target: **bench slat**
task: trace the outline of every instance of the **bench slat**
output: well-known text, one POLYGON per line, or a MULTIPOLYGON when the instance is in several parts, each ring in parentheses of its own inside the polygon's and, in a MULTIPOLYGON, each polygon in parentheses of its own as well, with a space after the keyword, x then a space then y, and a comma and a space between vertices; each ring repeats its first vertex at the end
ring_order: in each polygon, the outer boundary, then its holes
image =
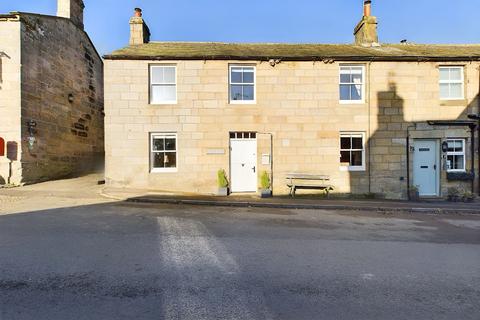
POLYGON ((286 177, 286 179, 290 179, 309 180, 330 180, 330 177, 327 175, 320 175, 302 174, 288 174, 286 177))

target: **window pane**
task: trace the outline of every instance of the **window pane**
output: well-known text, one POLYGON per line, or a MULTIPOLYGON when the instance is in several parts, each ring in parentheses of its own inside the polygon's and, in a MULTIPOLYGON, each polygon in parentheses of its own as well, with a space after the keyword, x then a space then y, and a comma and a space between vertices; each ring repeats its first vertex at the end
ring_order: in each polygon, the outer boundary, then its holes
POLYGON ((454 156, 452 155, 448 155, 447 158, 447 170, 455 169, 453 168, 454 160, 454 156))
POLYGON ((173 67, 164 67, 164 81, 165 83, 174 84, 176 83, 175 74, 175 68, 173 67))
POLYGON ((174 152, 166 152, 164 158, 164 167, 167 168, 175 168, 176 166, 176 153, 174 152))
POLYGON ((242 86, 240 85, 232 85, 231 88, 231 100, 242 100, 242 86))
POLYGON ((450 80, 459 81, 463 80, 462 79, 462 75, 461 68, 451 68, 450 71, 450 80))
POLYGON ((450 98, 460 98, 463 96, 462 91, 462 84, 458 83, 452 83, 454 84, 450 84, 450 98))
POLYGON ((444 81, 448 81, 450 78, 449 73, 449 69, 447 68, 440 68, 440 80, 444 81))
POLYGON ((362 151, 352 151, 351 154, 352 154, 351 165, 354 166, 362 166, 362 151))
POLYGON ((153 67, 151 68, 152 82, 153 84, 158 83, 164 83, 164 68, 162 67, 153 67))
POLYGON ((254 83, 254 74, 253 70, 248 70, 248 69, 244 71, 243 76, 243 83, 254 83))
POLYGON ((463 152, 463 142, 459 140, 456 140, 455 143, 455 151, 458 152, 463 152))
POLYGON ((455 156, 454 168, 452 169, 463 170, 464 170, 464 156, 462 155, 459 155, 455 156))
POLYGON ((353 83, 358 83, 358 84, 362 83, 362 74, 353 74, 352 77, 353 83))
POLYGON ((454 152, 455 150, 455 142, 452 140, 448 141, 447 140, 448 150, 446 151, 450 152, 454 152))
POLYGON ((153 151, 163 151, 164 149, 164 139, 162 138, 153 138, 153 151))
POLYGON ((351 138, 349 137, 341 137, 340 141, 341 145, 341 149, 351 149, 351 138))
POLYGON ((231 83, 242 83, 242 68, 233 68, 232 66, 231 71, 231 83))
POLYGON ((351 88, 351 100, 362 100, 362 85, 352 85, 351 88))
POLYGON ((350 100, 350 85, 340 85, 340 100, 350 100))
POLYGON ((152 103, 164 102, 169 101, 175 101, 176 99, 176 86, 174 85, 154 85, 152 86, 151 97, 152 103))
POLYGON ((341 75, 340 73, 340 83, 351 83, 352 81, 352 79, 351 74, 346 74, 342 73, 341 75))
POLYGON ((244 85, 243 88, 243 100, 251 101, 254 100, 254 86, 252 85, 244 85))
POLYGON ((340 154, 341 155, 340 162, 343 163, 348 163, 350 166, 350 151, 341 151, 340 154))
POLYGON ((440 84, 440 98, 445 99, 449 98, 450 97, 449 90, 449 84, 440 84))
POLYGON ((176 139, 174 138, 169 138, 165 139, 165 150, 176 150, 176 139))
POLYGON ((164 168, 164 165, 165 153, 161 152, 162 153, 154 153, 153 156, 153 168, 164 168))
POLYGON ((352 149, 363 149, 362 138, 360 137, 353 137, 352 140, 352 149))

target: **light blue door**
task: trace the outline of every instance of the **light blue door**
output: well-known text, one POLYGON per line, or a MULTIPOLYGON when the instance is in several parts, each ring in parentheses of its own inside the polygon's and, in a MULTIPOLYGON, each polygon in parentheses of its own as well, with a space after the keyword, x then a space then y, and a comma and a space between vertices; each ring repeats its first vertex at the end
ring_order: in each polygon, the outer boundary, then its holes
POLYGON ((439 176, 439 169, 437 151, 437 140, 415 140, 414 145, 414 162, 413 167, 414 185, 418 186, 420 196, 438 196, 439 176))

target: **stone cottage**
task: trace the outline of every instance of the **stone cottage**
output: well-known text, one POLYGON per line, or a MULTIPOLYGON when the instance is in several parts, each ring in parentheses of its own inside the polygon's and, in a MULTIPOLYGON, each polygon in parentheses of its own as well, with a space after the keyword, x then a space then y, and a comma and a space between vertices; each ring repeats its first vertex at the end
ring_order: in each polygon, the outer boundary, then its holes
POLYGON ((260 44, 177 42, 151 42, 149 30, 138 7, 130 22, 131 32, 130 45, 105 56, 106 162, 106 182, 110 187, 137 188, 182 192, 216 193, 216 171, 223 168, 227 172, 232 192, 258 192, 260 173, 266 171, 272 179, 272 187, 275 194, 288 193, 285 177, 291 173, 328 175, 337 193, 372 194, 394 199, 406 199, 413 189, 424 197, 443 197, 451 186, 462 192, 478 191, 478 145, 476 141, 477 120, 467 117, 479 113, 480 63, 480 45, 455 45, 385 44, 379 42, 377 34, 377 19, 371 15, 371 1, 365 1, 363 17, 354 30, 354 44, 260 44))
POLYGON ((103 62, 84 28, 83 19, 84 4, 82 0, 58 0, 58 16, 51 16, 31 13, 15 12, 0 15, 0 184, 5 183, 17 184, 38 182, 90 171, 102 164, 104 151, 103 104, 103 62))

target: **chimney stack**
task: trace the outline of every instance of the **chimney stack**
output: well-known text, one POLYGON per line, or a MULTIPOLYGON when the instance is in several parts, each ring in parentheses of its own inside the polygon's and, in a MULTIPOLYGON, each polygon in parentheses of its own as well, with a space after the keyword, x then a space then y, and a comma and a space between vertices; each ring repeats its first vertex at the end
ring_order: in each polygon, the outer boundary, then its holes
POLYGON ((371 15, 371 0, 364 0, 364 7, 363 9, 364 13, 362 19, 355 28, 354 32, 355 40, 355 44, 368 47, 375 46, 379 45, 378 41, 377 26, 377 18, 371 15))
POLYGON ((83 17, 84 19, 84 10, 85 6, 82 0, 57 0, 57 16, 62 17, 69 19, 78 27, 83 30, 84 28, 83 17))
POLYGON ((130 20, 130 38, 129 45, 139 45, 147 43, 150 41, 150 32, 148 27, 142 17, 142 10, 139 8, 135 8, 134 15, 130 20))

